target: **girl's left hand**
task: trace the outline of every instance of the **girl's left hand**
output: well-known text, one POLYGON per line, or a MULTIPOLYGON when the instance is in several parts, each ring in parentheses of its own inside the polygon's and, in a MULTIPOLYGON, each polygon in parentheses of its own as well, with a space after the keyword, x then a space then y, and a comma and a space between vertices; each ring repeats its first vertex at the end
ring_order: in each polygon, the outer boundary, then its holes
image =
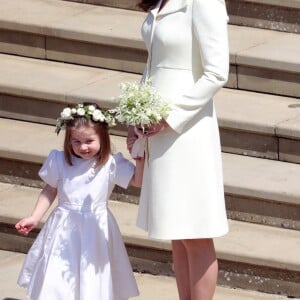
POLYGON ((163 119, 163 120, 156 124, 151 125, 147 127, 148 128, 143 131, 144 136, 149 137, 154 135, 168 128, 169 128, 169 126, 167 122, 163 119))

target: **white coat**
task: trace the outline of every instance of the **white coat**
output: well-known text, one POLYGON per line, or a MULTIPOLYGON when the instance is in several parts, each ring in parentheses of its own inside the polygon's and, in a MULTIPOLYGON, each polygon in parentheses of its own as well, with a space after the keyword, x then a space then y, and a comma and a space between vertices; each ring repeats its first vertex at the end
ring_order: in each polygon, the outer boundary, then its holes
POLYGON ((148 231, 150 237, 160 239, 181 239, 215 237, 224 235, 228 230, 224 196, 221 155, 219 132, 212 98, 215 94, 226 82, 228 77, 229 61, 227 26, 228 19, 224 0, 169 0, 159 13, 158 9, 162 0, 155 9, 151 10, 142 26, 142 33, 148 52, 148 60, 144 75, 144 79, 148 78, 162 97, 172 103, 172 110, 166 121, 171 127, 148 139, 149 160, 146 162, 137 222, 138 226, 148 231))

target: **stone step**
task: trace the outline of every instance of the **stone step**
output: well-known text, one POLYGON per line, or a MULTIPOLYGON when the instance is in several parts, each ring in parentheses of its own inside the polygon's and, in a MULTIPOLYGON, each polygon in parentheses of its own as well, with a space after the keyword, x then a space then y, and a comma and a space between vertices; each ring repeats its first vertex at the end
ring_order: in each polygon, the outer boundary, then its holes
MULTIPOLYGON (((29 0, 25 1, 9 0, 2 5, 0 13, 0 52, 51 60, 60 61, 137 73, 141 73, 145 65, 147 55, 141 38, 140 27, 146 15, 142 12, 56 0, 50 2, 41 0, 29 0), (45 17, 44 11, 48 11, 45 17)), ((246 27, 229 25, 230 49, 230 77, 226 87, 257 91, 294 97, 300 97, 300 59, 298 53, 300 45, 300 35, 246 27)))
POLYGON ((277 31, 296 33, 300 34, 300 0, 294 0, 285 1, 277 0, 249 0, 245 1, 241 0, 227 0, 227 8, 231 24, 261 28, 269 29, 277 31))
MULTIPOLYGON (((281 1, 277 0, 250 0, 246 1, 240 0, 226 0, 228 15, 229 13, 229 20, 230 24, 254 27, 294 33, 300 33, 300 1, 298 0, 281 1)), ((140 10, 138 7, 139 0, 66 0, 71 1, 118 8, 136 10, 140 10)))
MULTIPOLYGON (((0 278, 2 283, 6 283, 0 286, 0 298, 3 299, 26 300, 25 290, 17 286, 16 281, 24 259, 25 255, 21 253, 0 250, 0 278)), ((158 275, 156 276, 150 274, 140 273, 135 273, 135 277, 140 291, 140 296, 133 299, 142 300, 149 300, 153 299, 158 300, 178 300, 176 285, 174 277, 158 275)), ((267 294, 251 291, 247 291, 239 289, 232 289, 218 286, 215 295, 214 300, 286 300, 285 296, 271 294, 267 294)))
MULTIPOLYGON (((215 239, 216 250, 219 261, 219 284, 231 287, 256 290, 276 294, 300 297, 300 258, 298 254, 300 235, 300 231, 272 227, 230 220, 230 233, 223 237, 215 239)), ((138 205, 115 201, 110 201, 109 206, 117 220, 135 271, 151 273, 155 275, 173 275, 170 247, 170 242, 149 239, 144 232, 135 226, 135 222, 138 205)), ((0 226, 1 249, 26 253, 39 230, 34 231, 29 237, 19 236, 14 228, 14 223, 31 212, 40 189, 38 189, 1 183, 0 188, 1 201, 0 226)))
MULTIPOLYGON (((0 117, 12 118, 16 119, 49 124, 54 124, 57 117, 62 108, 70 103, 88 101, 96 102, 104 108, 110 108, 116 105, 115 97, 120 93, 119 84, 124 81, 140 81, 140 75, 123 72, 74 65, 0 54, 0 67, 2 71, 0 75, 0 117)), ((215 101, 221 134, 222 148, 224 152, 234 153, 277 160, 300 163, 300 114, 299 110, 300 100, 295 98, 270 95, 224 88, 215 96, 215 101)), ((124 128, 118 127, 116 133, 125 135, 124 128)))
MULTIPOLYGON (((250 222, 300 230, 300 192, 299 188, 300 164, 288 163, 244 156, 233 154, 223 153, 224 181, 228 214, 230 218, 250 222)), ((40 187, 42 183, 38 177, 38 171, 50 150, 54 148, 61 149, 63 135, 55 136, 53 126, 4 119, 0 119, 0 132, 5 143, 0 144, 0 181, 5 182, 40 187)), ((114 200, 137 203, 140 190, 131 188, 126 191, 120 188, 115 188, 113 196, 114 200)), ((123 153, 129 159, 124 137, 111 135, 114 151, 123 153)))

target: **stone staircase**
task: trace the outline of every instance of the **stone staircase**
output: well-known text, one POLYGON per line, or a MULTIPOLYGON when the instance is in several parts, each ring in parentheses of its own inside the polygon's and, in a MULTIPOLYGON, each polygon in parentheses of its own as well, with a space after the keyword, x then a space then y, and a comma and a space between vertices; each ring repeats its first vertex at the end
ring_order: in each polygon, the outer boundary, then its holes
MULTIPOLYGON (((228 235, 216 240, 216 247, 220 265, 217 299, 283 299, 287 297, 300 297, 300 190, 299 186, 300 170, 300 43, 299 24, 300 0, 290 0, 283 3, 276 0, 229 0, 227 4, 231 20, 229 27, 230 41, 230 79, 225 88, 216 96, 215 101, 221 134, 226 200, 231 231, 228 235)), ((0 129, 1 136, 0 151, 0 248, 2 257, 24 257, 19 252, 27 251, 38 231, 33 232, 28 238, 18 236, 13 226, 16 221, 31 211, 42 183, 37 176, 37 172, 51 148, 61 147, 61 137, 56 137, 53 126, 59 113, 67 104, 87 100, 96 102, 106 109, 116 105, 114 98, 119 92, 118 84, 123 81, 138 81, 146 60, 146 52, 140 36, 140 26, 146 14, 135 9, 136 0, 84 0, 75 2, 56 0, 11 0, 1 4, 0 17, 0 129)), ((139 190, 131 188, 126 191, 117 187, 112 195, 111 208, 118 221, 135 271, 157 275, 143 277, 150 288, 156 278, 161 282, 161 276, 172 275, 170 243, 152 240, 134 226, 139 190)), ((125 127, 119 126, 111 132, 115 151, 121 151, 128 156, 125 146, 125 127)), ((174 279, 170 277, 171 289, 154 299, 175 299, 176 291, 174 279)), ((144 292, 139 299, 153 299, 153 294, 144 292)), ((24 297, 17 294, 6 294, 5 297, 24 297)))

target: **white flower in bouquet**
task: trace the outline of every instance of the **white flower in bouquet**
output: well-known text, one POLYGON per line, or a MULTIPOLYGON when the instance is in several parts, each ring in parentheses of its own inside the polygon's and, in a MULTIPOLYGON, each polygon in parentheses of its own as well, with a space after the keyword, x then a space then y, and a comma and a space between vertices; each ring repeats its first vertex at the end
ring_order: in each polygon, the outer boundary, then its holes
POLYGON ((135 83, 121 83, 121 94, 117 98, 119 104, 116 108, 112 110, 115 114, 115 118, 121 123, 125 123, 127 125, 132 125, 139 126, 144 128, 152 124, 159 123, 162 119, 166 118, 171 108, 169 104, 161 98, 161 97, 152 86, 149 82, 141 84, 135 83))

